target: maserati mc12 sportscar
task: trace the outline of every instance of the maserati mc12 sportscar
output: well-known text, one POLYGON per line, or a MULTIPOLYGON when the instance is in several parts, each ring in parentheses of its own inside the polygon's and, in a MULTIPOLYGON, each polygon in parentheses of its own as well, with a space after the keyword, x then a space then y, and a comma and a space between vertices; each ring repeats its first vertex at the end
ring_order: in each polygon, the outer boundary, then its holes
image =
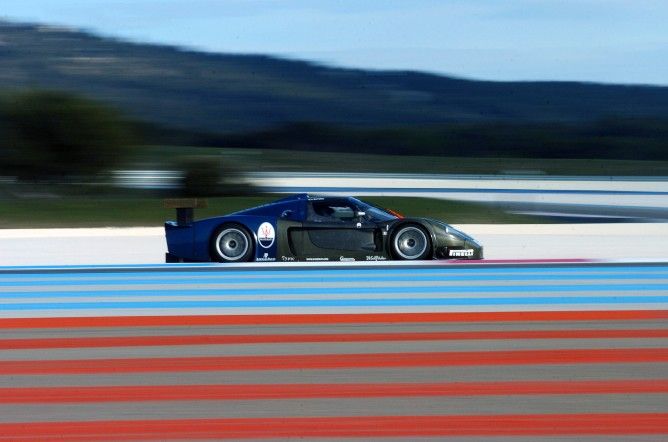
POLYGON ((404 217, 390 210, 380 208, 352 197, 324 196, 297 194, 263 205, 222 216, 193 221, 191 217, 180 217, 179 221, 167 221, 165 227, 168 251, 166 262, 235 262, 343 261, 425 260, 438 259, 483 259, 483 248, 476 240, 441 220, 404 217))

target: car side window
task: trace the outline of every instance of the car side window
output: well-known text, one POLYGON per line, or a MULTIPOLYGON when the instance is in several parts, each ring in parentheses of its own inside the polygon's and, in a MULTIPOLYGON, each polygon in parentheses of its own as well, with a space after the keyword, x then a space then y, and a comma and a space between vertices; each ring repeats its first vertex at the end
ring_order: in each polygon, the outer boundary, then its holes
POLYGON ((308 221, 317 222, 327 222, 344 223, 351 222, 355 217, 355 208, 348 202, 341 200, 324 200, 320 201, 312 201, 309 207, 308 221))

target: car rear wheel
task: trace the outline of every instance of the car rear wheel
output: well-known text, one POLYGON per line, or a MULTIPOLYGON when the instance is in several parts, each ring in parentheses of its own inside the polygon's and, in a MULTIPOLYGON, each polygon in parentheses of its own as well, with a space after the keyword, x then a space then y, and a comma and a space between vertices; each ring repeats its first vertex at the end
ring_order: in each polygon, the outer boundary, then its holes
POLYGON ((407 225, 399 228, 392 237, 391 245, 393 254, 397 259, 404 260, 420 260, 427 259, 431 251, 431 243, 428 235, 424 228, 414 225, 407 225))
POLYGON ((251 236, 243 226, 236 224, 228 224, 222 226, 215 231, 211 239, 211 255, 214 260, 220 262, 245 262, 251 260, 253 253, 253 248, 251 236))

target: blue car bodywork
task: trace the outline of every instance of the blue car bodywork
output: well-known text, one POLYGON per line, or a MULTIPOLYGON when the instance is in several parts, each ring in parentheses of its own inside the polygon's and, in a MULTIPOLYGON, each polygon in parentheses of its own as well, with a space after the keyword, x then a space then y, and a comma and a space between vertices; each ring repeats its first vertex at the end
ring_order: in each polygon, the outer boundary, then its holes
POLYGON ((453 258, 482 259, 482 247, 469 236, 440 221, 422 218, 404 218, 349 197, 326 197, 297 194, 263 205, 222 216, 193 221, 182 224, 172 221, 165 222, 165 228, 168 251, 166 256, 167 262, 195 262, 222 261, 215 252, 216 233, 227 226, 235 226, 245 231, 250 239, 252 251, 245 260, 256 261, 371 261, 395 259, 407 259, 396 256, 390 243, 396 230, 402 226, 416 226, 427 235, 430 250, 418 259, 442 259, 453 258), (314 205, 330 202, 335 205, 353 208, 355 214, 348 218, 335 218, 330 221, 312 214, 314 205))

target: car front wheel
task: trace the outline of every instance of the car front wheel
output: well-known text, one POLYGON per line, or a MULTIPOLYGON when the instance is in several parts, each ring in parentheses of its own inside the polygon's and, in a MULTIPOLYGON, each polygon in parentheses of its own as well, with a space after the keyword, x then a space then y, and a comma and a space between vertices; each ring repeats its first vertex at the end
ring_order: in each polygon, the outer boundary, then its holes
POLYGON ((407 225, 399 228, 392 237, 391 245, 393 254, 397 259, 406 260, 420 260, 427 259, 431 250, 431 245, 429 237, 425 229, 416 225, 407 225))

